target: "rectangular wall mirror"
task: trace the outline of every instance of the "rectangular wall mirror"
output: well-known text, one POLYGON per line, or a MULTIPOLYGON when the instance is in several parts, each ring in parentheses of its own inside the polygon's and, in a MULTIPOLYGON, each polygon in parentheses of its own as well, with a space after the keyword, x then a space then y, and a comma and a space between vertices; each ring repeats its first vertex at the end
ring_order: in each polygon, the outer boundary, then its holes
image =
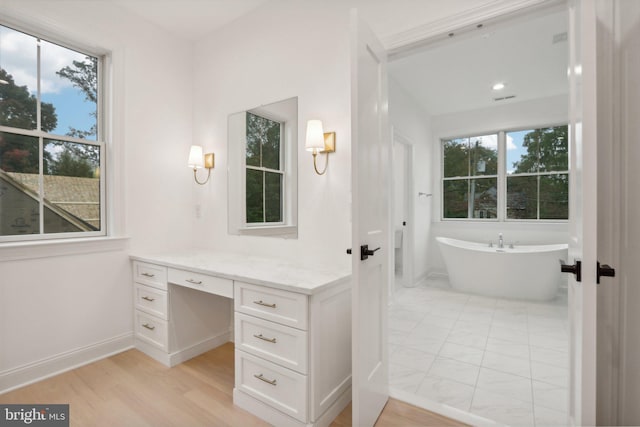
POLYGON ((297 238, 297 156, 298 134, 298 102, 295 97, 229 115, 228 123, 228 230, 229 234, 297 238))

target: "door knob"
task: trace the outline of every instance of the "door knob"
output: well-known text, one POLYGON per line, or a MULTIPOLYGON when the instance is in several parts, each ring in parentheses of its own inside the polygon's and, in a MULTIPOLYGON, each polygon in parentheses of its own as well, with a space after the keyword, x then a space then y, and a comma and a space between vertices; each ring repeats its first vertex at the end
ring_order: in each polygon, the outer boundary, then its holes
POLYGON ((600 262, 597 262, 597 285, 598 283, 599 285, 601 276, 610 277, 615 277, 615 269, 606 264, 600 264, 600 262))
POLYGON ((570 273, 574 274, 576 276, 576 280, 577 282, 581 282, 581 261, 577 260, 573 265, 564 264, 566 263, 562 260, 560 260, 561 268, 561 272, 570 273))
POLYGON ((372 256, 376 254, 374 253, 380 249, 380 247, 373 249, 374 250, 369 249, 368 245, 362 245, 361 248, 360 255, 360 259, 362 260, 366 260, 370 256, 372 256))

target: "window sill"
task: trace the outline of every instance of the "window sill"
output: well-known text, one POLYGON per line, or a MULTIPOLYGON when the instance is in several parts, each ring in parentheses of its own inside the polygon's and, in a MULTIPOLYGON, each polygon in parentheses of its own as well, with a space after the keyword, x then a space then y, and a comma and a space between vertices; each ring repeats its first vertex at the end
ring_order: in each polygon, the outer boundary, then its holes
POLYGON ((0 244, 0 262, 44 258, 54 256, 67 256, 91 253, 117 251, 126 249, 128 246, 129 237, 98 237, 94 238, 62 239, 57 240, 37 241, 10 243, 4 243, 0 244))
POLYGON ((248 227, 239 229, 238 232, 241 235, 268 236, 287 238, 297 238, 297 226, 290 226, 284 225, 282 226, 264 226, 248 227))

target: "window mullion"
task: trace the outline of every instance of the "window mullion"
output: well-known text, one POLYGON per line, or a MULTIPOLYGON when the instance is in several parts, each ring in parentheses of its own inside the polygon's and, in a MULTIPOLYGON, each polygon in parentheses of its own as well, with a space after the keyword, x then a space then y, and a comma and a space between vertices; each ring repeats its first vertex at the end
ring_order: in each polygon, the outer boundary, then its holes
MULTIPOLYGON (((38 161, 39 165, 38 170, 39 171, 38 178, 39 196, 38 200, 39 222, 39 234, 45 234, 44 223, 44 139, 41 133, 38 139, 38 161)), ((36 85, 37 89, 36 112, 36 129, 38 132, 42 132, 42 123, 41 94, 42 89, 41 84, 41 41, 38 37, 36 48, 36 71, 37 81, 36 85)))
POLYGON ((506 211, 507 209, 507 187, 506 182, 507 178, 506 173, 506 133, 503 131, 498 131, 498 163, 497 192, 498 196, 497 205, 497 216, 498 221, 505 221, 507 217, 506 211))
POLYGON ((263 219, 263 223, 266 223, 266 177, 266 173, 263 169, 262 176, 262 199, 263 219))
POLYGON ((36 48, 37 51, 36 56, 36 71, 37 81, 36 88, 37 92, 36 113, 36 128, 38 131, 42 131, 41 122, 41 63, 41 41, 38 37, 36 48))

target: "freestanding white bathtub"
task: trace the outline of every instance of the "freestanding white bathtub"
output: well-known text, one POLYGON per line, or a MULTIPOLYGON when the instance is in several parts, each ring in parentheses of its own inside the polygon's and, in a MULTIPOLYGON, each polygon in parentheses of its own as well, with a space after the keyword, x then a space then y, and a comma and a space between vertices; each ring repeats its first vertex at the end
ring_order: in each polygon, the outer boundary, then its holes
POLYGON ((560 260, 567 260, 568 244, 536 245, 516 245, 511 249, 506 244, 504 248, 490 247, 488 243, 477 243, 442 237, 436 238, 442 253, 452 288, 458 291, 487 296, 526 300, 546 301, 555 298, 563 277, 560 271, 560 260))

